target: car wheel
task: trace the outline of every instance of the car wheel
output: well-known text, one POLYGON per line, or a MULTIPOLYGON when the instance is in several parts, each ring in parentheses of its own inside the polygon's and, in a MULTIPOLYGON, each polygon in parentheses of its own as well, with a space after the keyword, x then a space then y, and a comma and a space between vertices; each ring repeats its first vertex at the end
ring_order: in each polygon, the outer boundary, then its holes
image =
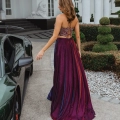
POLYGON ((30 77, 33 73, 33 63, 30 68, 30 77))
POLYGON ((19 101, 20 96, 19 98, 17 91, 15 94, 14 100, 14 104, 12 113, 12 117, 11 120, 20 120, 20 99, 19 101))

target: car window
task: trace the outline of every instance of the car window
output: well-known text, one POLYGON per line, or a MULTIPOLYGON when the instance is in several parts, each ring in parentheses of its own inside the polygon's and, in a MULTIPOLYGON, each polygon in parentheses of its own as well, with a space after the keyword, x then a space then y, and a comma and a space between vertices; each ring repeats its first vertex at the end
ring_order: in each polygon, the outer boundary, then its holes
POLYGON ((21 38, 13 36, 9 36, 9 38, 12 44, 14 44, 15 50, 15 62, 19 60, 18 59, 22 57, 24 53, 23 40, 21 38))
POLYGON ((5 42, 4 43, 3 50, 4 48, 4 58, 7 64, 4 65, 6 65, 5 70, 8 69, 9 66, 9 70, 12 70, 14 62, 15 56, 15 48, 13 44, 11 42, 9 38, 6 38, 5 42))

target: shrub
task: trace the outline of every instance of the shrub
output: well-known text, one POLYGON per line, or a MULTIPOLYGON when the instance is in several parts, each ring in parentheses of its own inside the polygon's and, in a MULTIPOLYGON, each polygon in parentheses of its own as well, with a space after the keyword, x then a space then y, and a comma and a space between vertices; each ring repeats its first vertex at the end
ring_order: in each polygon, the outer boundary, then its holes
POLYGON ((80 27, 81 33, 82 31, 85 35, 86 41, 92 41, 97 40, 98 30, 98 25, 93 25, 89 24, 91 25, 87 24, 81 24, 80 27))
POLYGON ((97 42, 99 42, 95 45, 94 46, 92 51, 95 52, 103 52, 113 50, 117 50, 117 46, 112 43, 109 42, 112 42, 114 38, 112 34, 110 34, 111 28, 109 26, 105 26, 106 25, 108 25, 110 21, 109 20, 107 17, 104 17, 100 19, 100 24, 104 26, 102 26, 101 25, 98 29, 99 34, 100 33, 97 37, 97 42))
MULTIPOLYGON (((96 41, 97 39, 98 31, 98 27, 102 26, 101 25, 89 24, 80 24, 80 31, 84 33, 85 35, 86 41, 96 41)), ((114 38, 113 41, 120 41, 120 26, 112 25, 106 25, 109 26, 111 29, 111 34, 112 34, 114 38)))
POLYGON ((120 10, 119 10, 116 12, 115 13, 119 14, 120 12, 120 10))
MULTIPOLYGON (((81 42, 85 42, 86 40, 85 41, 85 36, 81 31, 80 34, 81 42)), ((75 32, 73 32, 72 37, 76 43, 76 39, 75 32)))
POLYGON ((97 41, 101 44, 106 44, 113 41, 114 37, 113 39, 113 35, 109 34, 104 35, 100 34, 97 36, 97 41))
POLYGON ((120 26, 116 27, 118 26, 111 26, 111 32, 114 37, 114 40, 112 41, 120 41, 120 26))
POLYGON ((91 54, 87 53, 89 54, 83 53, 82 56, 82 61, 85 69, 94 70, 92 71, 97 71, 112 70, 114 68, 114 64, 115 60, 113 59, 115 59, 113 55, 109 54, 101 54, 99 55, 95 54, 91 54))
POLYGON ((98 52, 102 52, 114 50, 118 50, 116 46, 116 45, 113 44, 113 43, 109 43, 105 45, 99 44, 95 44, 93 48, 93 51, 98 52))
MULTIPOLYGON (((93 46, 98 42, 93 41, 95 42, 91 41, 93 42, 86 42, 81 44, 82 57, 81 57, 84 68, 89 70, 96 71, 103 71, 108 70, 106 71, 111 71, 115 72, 120 78, 120 51, 110 51, 102 52, 98 53, 94 52, 91 51, 93 46)), ((120 42, 114 42, 114 44, 116 44, 120 50, 120 42)))
POLYGON ((89 70, 98 71, 111 70, 115 68, 115 58, 113 54, 106 52, 102 53, 104 52, 98 53, 90 51, 86 51, 85 52, 86 48, 93 49, 89 47, 91 46, 91 47, 95 44, 97 43, 95 42, 85 42, 87 43, 82 43, 82 62, 84 66, 84 68, 89 70))
POLYGON ((107 34, 111 33, 111 28, 107 26, 100 26, 98 29, 98 33, 101 34, 107 34))
POLYGON ((109 25, 110 24, 110 20, 106 17, 102 17, 99 22, 101 25, 109 25))
POLYGON ((110 18, 110 24, 116 25, 120 25, 120 18, 110 18))
POLYGON ((77 9, 76 7, 74 8, 76 13, 77 18, 79 18, 81 16, 77 13, 79 13, 78 7, 77 9))

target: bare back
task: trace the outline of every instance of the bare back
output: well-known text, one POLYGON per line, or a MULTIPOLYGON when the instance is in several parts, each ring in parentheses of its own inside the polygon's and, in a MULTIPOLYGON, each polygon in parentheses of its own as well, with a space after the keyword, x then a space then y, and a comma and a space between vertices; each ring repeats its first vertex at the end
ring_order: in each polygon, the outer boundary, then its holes
POLYGON ((65 15, 66 14, 61 14, 61 17, 60 15, 62 23, 60 33, 58 37, 59 38, 71 38, 72 36, 72 34, 67 34, 66 33, 70 31, 72 32, 70 33, 72 33, 73 29, 74 31, 78 20, 77 17, 70 23, 68 23, 67 18, 65 15))

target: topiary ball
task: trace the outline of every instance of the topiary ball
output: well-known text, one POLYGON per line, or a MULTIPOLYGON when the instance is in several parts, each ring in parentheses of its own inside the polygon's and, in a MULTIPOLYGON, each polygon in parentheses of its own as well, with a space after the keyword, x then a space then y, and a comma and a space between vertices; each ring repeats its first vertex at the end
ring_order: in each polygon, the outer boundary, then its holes
POLYGON ((107 34, 111 33, 111 28, 107 26, 100 26, 98 29, 98 33, 101 34, 107 34))
MULTIPOLYGON (((81 42, 85 42, 86 40, 85 41, 85 37, 84 33, 80 32, 80 38, 81 42)), ((76 36, 74 31, 72 34, 72 37, 76 43, 76 36)))
POLYGON ((109 34, 105 35, 99 34, 97 37, 97 41, 102 44, 106 44, 113 41, 114 38, 113 35, 109 34))
POLYGON ((101 25, 109 25, 110 23, 110 21, 108 17, 102 17, 99 22, 101 25))
POLYGON ((86 40, 85 41, 85 36, 81 31, 80 34, 81 42, 85 42, 86 40))
POLYGON ((118 50, 117 46, 116 45, 112 43, 109 43, 105 45, 99 44, 95 44, 92 50, 94 52, 102 52, 114 50, 118 50))

